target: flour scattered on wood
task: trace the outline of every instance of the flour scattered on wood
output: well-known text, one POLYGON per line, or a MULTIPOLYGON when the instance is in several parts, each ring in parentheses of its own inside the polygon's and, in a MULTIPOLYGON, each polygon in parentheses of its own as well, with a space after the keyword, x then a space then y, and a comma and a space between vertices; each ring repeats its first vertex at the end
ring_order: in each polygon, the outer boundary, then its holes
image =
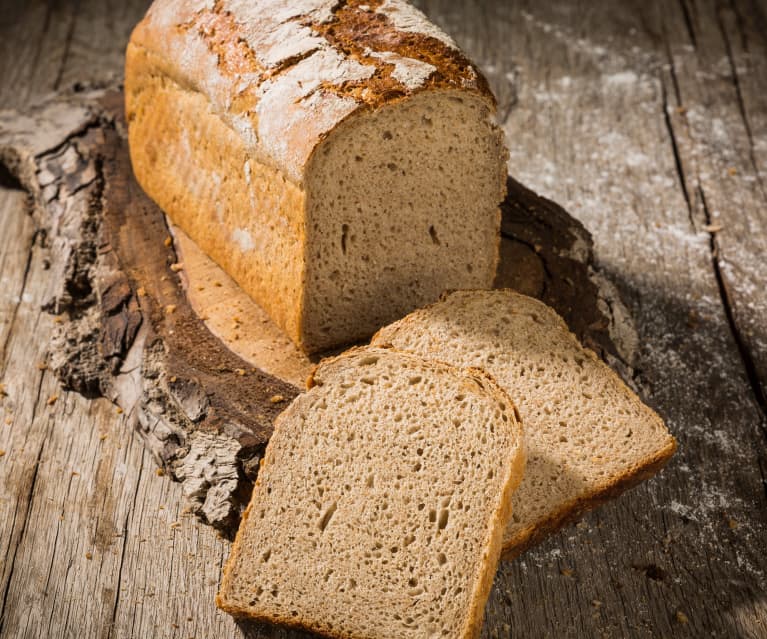
POLYGON ((606 75, 604 78, 605 83, 609 86, 630 86, 636 84, 639 80, 639 76, 633 71, 624 71, 606 75))

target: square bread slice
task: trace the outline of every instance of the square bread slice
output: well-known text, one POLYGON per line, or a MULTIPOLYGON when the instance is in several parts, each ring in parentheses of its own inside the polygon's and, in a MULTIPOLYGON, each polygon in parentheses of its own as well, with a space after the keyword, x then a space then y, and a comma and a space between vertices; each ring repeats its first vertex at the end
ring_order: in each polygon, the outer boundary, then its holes
POLYGON ((387 345, 462 367, 480 367, 487 371, 516 402, 525 425, 528 459, 524 479, 513 497, 513 515, 504 537, 504 559, 513 558, 574 518, 657 472, 671 457, 677 445, 659 416, 636 396, 611 369, 590 350, 583 347, 556 312, 538 300, 506 290, 487 291, 459 291, 444 295, 441 301, 417 311, 376 333, 373 345, 387 345))
POLYGON ((509 518, 511 495, 523 474, 524 454, 522 430, 512 402, 483 371, 464 371, 387 349, 355 349, 320 365, 313 377, 311 390, 297 398, 278 419, 226 567, 216 604, 233 615, 307 629, 333 638, 477 637, 500 553, 502 535, 509 518))

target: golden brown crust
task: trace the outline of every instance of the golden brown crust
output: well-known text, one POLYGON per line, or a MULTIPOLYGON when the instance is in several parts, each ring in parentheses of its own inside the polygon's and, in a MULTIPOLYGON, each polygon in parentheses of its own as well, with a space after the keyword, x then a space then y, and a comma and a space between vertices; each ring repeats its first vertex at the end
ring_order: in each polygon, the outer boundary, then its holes
POLYGON ((522 481, 526 462, 526 453, 523 434, 524 426, 514 403, 508 395, 486 371, 476 368, 469 368, 468 373, 490 383, 490 389, 497 397, 511 406, 514 412, 516 422, 520 428, 517 455, 510 461, 511 467, 507 482, 502 491, 497 510, 492 514, 488 529, 488 537, 482 564, 476 567, 478 576, 472 598, 472 607, 462 636, 467 639, 472 639, 480 635, 486 605, 492 586, 502 551, 503 536, 512 515, 512 496, 522 481))
POLYGON ((229 274, 248 295, 255 299, 293 341, 300 344, 300 300, 302 293, 304 234, 303 210, 305 194, 291 182, 284 180, 278 171, 251 158, 241 139, 212 112, 203 94, 184 88, 162 74, 163 59, 142 47, 131 43, 127 50, 126 80, 135 90, 126 93, 131 163, 138 183, 204 251, 229 274), (253 210, 259 210, 259 219, 252 215, 253 210))
POLYGON ((434 37, 420 33, 398 31, 386 15, 374 11, 382 4, 382 0, 352 0, 340 4, 331 22, 311 26, 334 47, 366 65, 376 66, 375 74, 368 80, 346 83, 339 88, 330 88, 342 95, 349 95, 371 108, 376 109, 386 103, 417 91, 456 88, 474 92, 486 98, 495 106, 495 98, 486 80, 476 66, 459 50, 434 37), (435 67, 435 71, 426 80, 422 86, 412 90, 392 75, 394 65, 372 55, 381 52, 392 52, 406 58, 422 61, 435 67))
POLYGON ((613 499, 659 472, 672 457, 677 448, 676 438, 671 437, 670 442, 653 456, 639 464, 630 472, 614 479, 614 481, 591 494, 583 496, 565 505, 555 513, 551 513, 547 518, 525 529, 504 543, 501 559, 505 561, 513 560, 567 525, 579 519, 586 513, 613 499))
POLYGON ((282 21, 265 16, 256 1, 249 10, 240 4, 230 8, 228 0, 157 0, 131 35, 131 44, 143 46, 166 59, 165 73, 180 85, 204 93, 220 117, 235 128, 260 161, 271 163, 296 183, 301 183, 302 170, 316 145, 336 126, 355 112, 377 109, 422 91, 456 89, 482 97, 494 111, 496 101, 485 78, 460 50, 429 33, 423 15, 424 31, 399 29, 386 11, 378 11, 385 3, 381 0, 351 0, 331 6, 327 16, 321 1, 317 0, 314 11, 301 16, 285 2, 286 19, 282 21), (295 39, 295 48, 270 41, 268 51, 256 50, 245 34, 253 29, 267 31, 286 26, 291 28, 286 37, 295 39), (259 131, 259 117, 269 120, 290 111, 295 124, 319 113, 313 130, 295 131, 285 126, 271 132, 259 131), (286 77, 302 63, 320 82, 305 94, 295 95, 286 77), (431 65, 433 72, 417 76, 412 83, 396 72, 397 62, 431 65), (336 66, 311 65, 325 53, 354 70, 350 77, 335 77, 336 66), (257 115, 258 108, 268 95, 277 96, 263 114, 257 115), (280 151, 279 135, 288 136, 291 152, 280 151))
MULTIPOLYGON (((495 98, 486 80, 477 67, 459 50, 434 37, 420 33, 399 31, 388 16, 374 11, 382 4, 382 0, 352 0, 338 4, 330 21, 316 22, 306 19, 297 21, 322 37, 335 49, 364 64, 376 67, 370 79, 348 82, 338 86, 328 83, 325 88, 340 95, 351 96, 364 105, 376 109, 389 102, 421 90, 457 88, 475 92, 495 104, 495 98), (391 74, 395 65, 371 54, 391 51, 405 58, 423 61, 435 67, 435 71, 418 89, 412 89, 391 74)), ((217 2, 212 9, 204 9, 197 12, 192 19, 178 26, 179 29, 195 30, 218 57, 221 72, 225 74, 256 74, 257 81, 247 87, 248 93, 254 93, 261 83, 277 75, 297 62, 297 57, 288 57, 273 69, 267 69, 259 65, 252 51, 242 39, 240 28, 234 15, 225 9, 223 2, 217 2)))

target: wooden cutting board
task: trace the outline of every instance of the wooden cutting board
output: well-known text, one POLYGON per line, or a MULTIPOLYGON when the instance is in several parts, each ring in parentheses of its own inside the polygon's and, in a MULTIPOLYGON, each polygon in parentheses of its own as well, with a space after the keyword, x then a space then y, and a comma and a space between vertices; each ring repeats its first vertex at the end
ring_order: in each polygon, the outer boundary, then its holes
MULTIPOLYGON (((162 469, 181 483, 194 513, 227 534, 233 531, 246 502, 275 418, 303 388, 303 383, 318 358, 309 358, 297 349, 256 304, 179 229, 169 224, 161 210, 144 194, 132 176, 122 113, 122 93, 113 90, 54 97, 29 113, 0 113, 0 160, 32 195, 31 210, 48 251, 51 275, 46 308, 60 318, 49 361, 63 385, 91 397, 106 396, 125 412, 162 469)), ((615 290, 593 263, 591 236, 560 207, 508 178, 508 196, 503 204, 501 260, 495 286, 513 288, 551 304, 582 340, 624 373, 629 371, 636 338, 629 318, 615 290)))

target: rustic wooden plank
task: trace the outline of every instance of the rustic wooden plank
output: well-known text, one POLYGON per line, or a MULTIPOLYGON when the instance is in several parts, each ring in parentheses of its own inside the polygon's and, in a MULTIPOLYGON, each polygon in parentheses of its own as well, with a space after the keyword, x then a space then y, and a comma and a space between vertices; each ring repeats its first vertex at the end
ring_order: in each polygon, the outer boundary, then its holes
POLYGON ((149 7, 151 0, 107 0, 97 1, 91 0, 74 3, 77 8, 76 20, 72 24, 69 34, 69 45, 67 49, 67 56, 58 78, 58 88, 65 88, 85 82, 99 86, 111 85, 122 81, 125 49, 131 31, 149 7))
MULTIPOLYGON (((0 526, 3 551, 1 592, 0 633, 14 637, 19 630, 17 617, 28 609, 18 602, 20 584, 24 586, 23 601, 34 601, 42 592, 38 573, 45 570, 46 565, 36 560, 40 547, 32 546, 34 561, 30 559, 29 538, 36 533, 46 534, 53 530, 38 511, 47 504, 36 497, 47 470, 59 460, 45 454, 57 422, 66 423, 66 403, 55 379, 37 364, 44 362, 47 343, 39 338, 51 330, 53 318, 40 310, 40 297, 45 287, 46 272, 41 248, 33 243, 35 233, 31 218, 26 214, 25 197, 18 193, 4 191, 0 218, 3 227, 11 232, 0 237, 3 288, 0 373, 5 392, 0 409, 1 416, 0 445, 4 453, 0 461, 0 526)), ((54 545, 49 540, 43 547, 52 552, 54 545)), ((65 568, 63 561, 58 568, 65 568)), ((69 431, 71 436, 78 431, 69 431)))
POLYGON ((111 623, 126 526, 125 521, 131 508, 140 466, 142 447, 130 437, 125 441, 125 426, 114 418, 114 408, 105 403, 90 403, 75 394, 62 394, 54 406, 47 406, 45 397, 40 397, 37 421, 46 426, 47 431, 38 463, 27 526, 16 553, 13 576, 7 595, 2 633, 9 637, 43 637, 66 636, 76 628, 84 636, 107 636, 111 623))
POLYGON ((131 516, 119 586, 120 598, 115 610, 114 637, 237 637, 236 625, 228 616, 218 611, 213 603, 222 564, 228 553, 229 543, 217 536, 210 527, 202 525, 184 509, 180 487, 166 478, 156 476, 154 463, 147 456, 131 516))
MULTIPOLYGON (((680 441, 680 452, 663 476, 586 519, 580 529, 570 530, 500 571, 491 602, 486 633, 502 635, 506 626, 523 636, 764 636, 767 613, 763 596, 765 560, 758 548, 765 545, 765 494, 759 465, 766 452, 759 426, 760 416, 719 296, 708 235, 690 220, 665 119, 666 96, 673 91, 661 35, 650 26, 654 16, 681 13, 680 6, 661 3, 493 3, 472 14, 446 2, 428 2, 425 8, 477 58, 494 65, 495 83, 504 83, 508 73, 517 80, 518 100, 505 126, 512 146, 511 173, 572 211, 594 235, 597 257, 623 291, 638 325, 640 343, 637 380, 649 401, 659 409, 680 441)), ((668 41, 683 42, 687 36, 683 18, 667 22, 668 41)))
MULTIPOLYGON (((29 505, 29 494, 34 482, 34 471, 44 432, 31 432, 30 424, 33 418, 42 375, 31 369, 21 380, 6 379, 4 372, 8 367, 11 352, 31 346, 30 358, 39 353, 42 346, 18 341, 13 333, 14 329, 29 320, 31 301, 27 286, 29 262, 31 257, 34 226, 28 217, 14 214, 24 205, 24 194, 3 189, 0 193, 0 223, 8 231, 0 236, 0 358, 2 391, 0 395, 0 450, 4 452, 0 460, 0 532, 0 603, 5 601, 8 586, 13 570, 18 542, 25 530, 29 505)), ((0 611, 0 625, 4 615, 0 611)))
MULTIPOLYGON (((695 7, 695 18, 691 23, 691 41, 666 40, 673 90, 670 115, 694 217, 712 234, 715 266, 732 325, 763 411, 767 414, 767 326, 764 321, 767 311, 767 205, 767 96, 764 89, 767 84, 767 33, 758 27, 765 24, 765 16, 755 7, 742 3, 716 4, 712 2, 698 2, 695 7)), ((671 32, 679 29, 671 20, 678 17, 672 12, 659 17, 671 32)))

